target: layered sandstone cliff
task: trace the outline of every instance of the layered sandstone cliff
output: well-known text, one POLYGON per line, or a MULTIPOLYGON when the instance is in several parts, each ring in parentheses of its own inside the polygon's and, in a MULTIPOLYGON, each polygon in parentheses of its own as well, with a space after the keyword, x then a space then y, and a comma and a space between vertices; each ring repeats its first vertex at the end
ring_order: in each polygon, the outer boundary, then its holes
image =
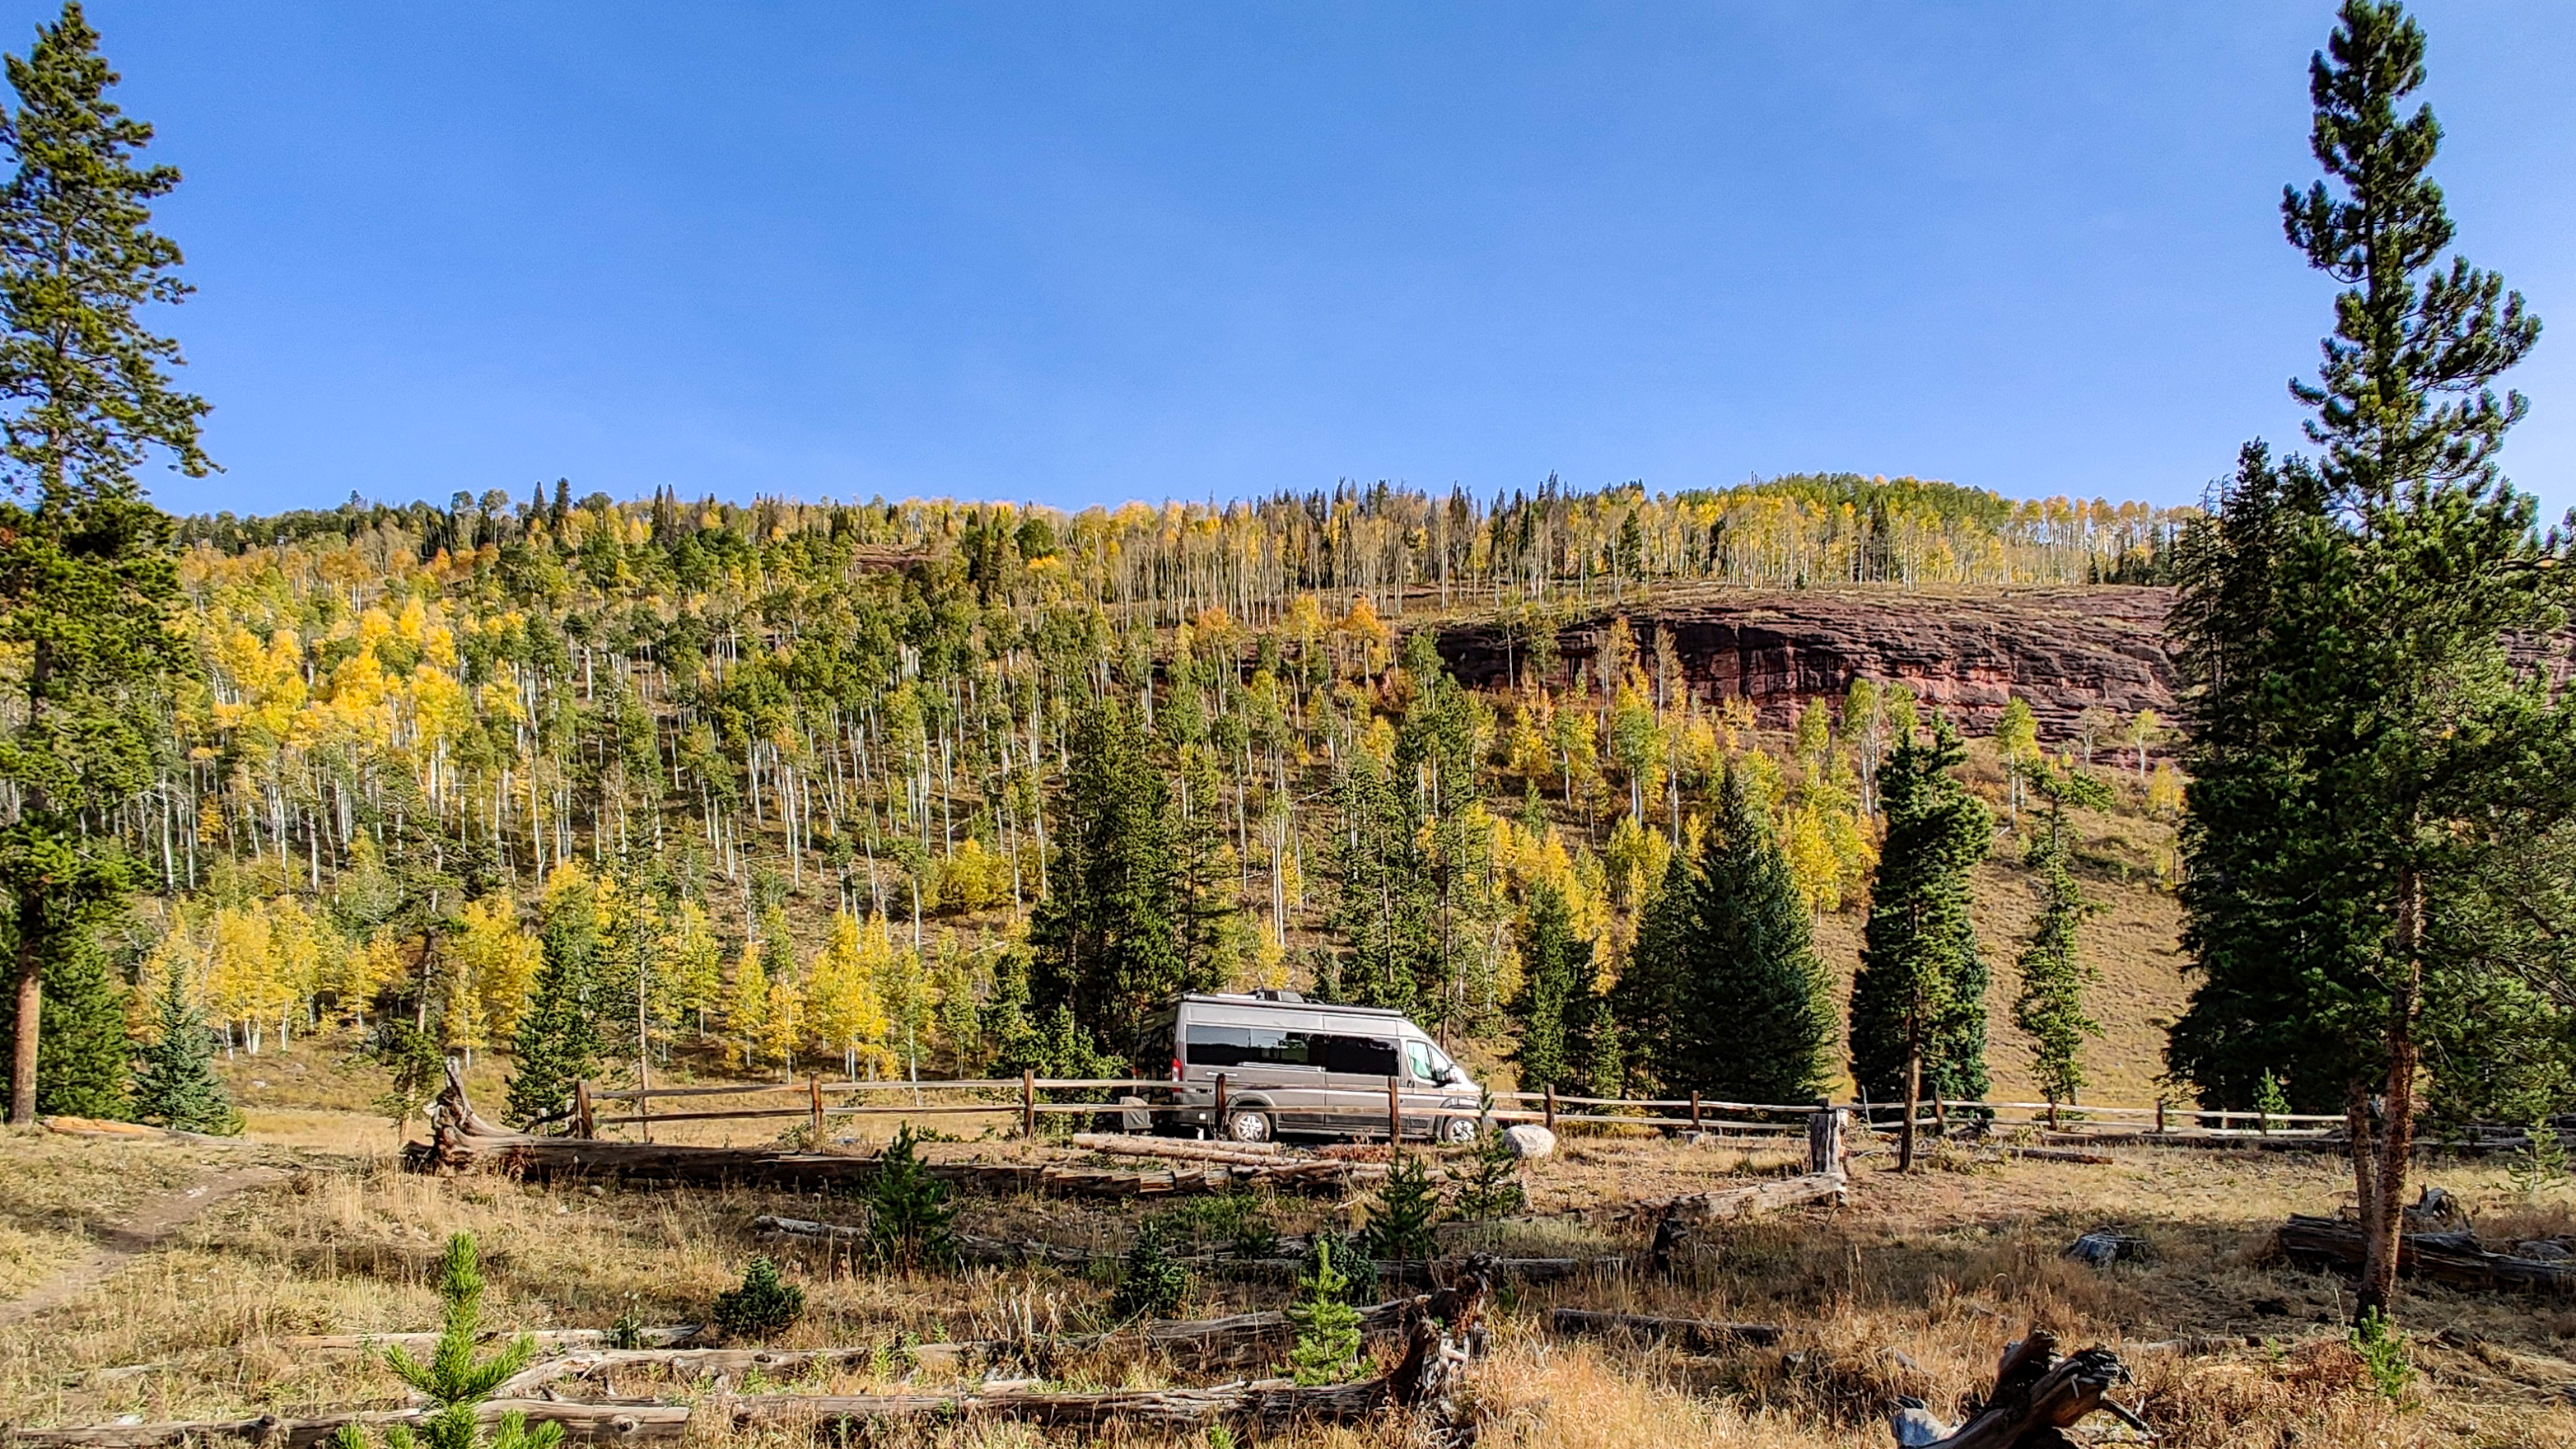
MULTIPOLYGON (((1900 682, 1971 731, 1987 729, 2010 696, 2026 699, 2038 716, 2044 741, 2066 738, 2085 709, 2097 707, 2125 718, 2148 708, 2169 719, 2174 711, 2174 676, 2162 627, 2172 590, 2131 586, 1955 592, 1867 590, 1758 591, 1714 586, 1662 594, 1623 608, 1597 608, 1568 620, 1559 635, 1559 684, 1592 663, 1614 617, 1624 617, 1649 659, 1666 632, 1693 691, 1703 701, 1739 696, 1754 702, 1766 724, 1784 724, 1808 698, 1841 695, 1855 678, 1900 682)), ((1499 622, 1444 625, 1439 649, 1463 682, 1488 686, 1507 684, 1514 663, 1526 668, 1526 645, 1499 622)))

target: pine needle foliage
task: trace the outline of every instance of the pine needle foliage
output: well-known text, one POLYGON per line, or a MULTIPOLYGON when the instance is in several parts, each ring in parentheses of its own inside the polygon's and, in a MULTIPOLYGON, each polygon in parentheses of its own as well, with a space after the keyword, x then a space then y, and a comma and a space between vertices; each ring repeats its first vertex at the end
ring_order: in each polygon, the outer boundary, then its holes
POLYGON ((710 1315, 718 1328, 729 1340, 766 1339, 792 1326, 805 1310, 804 1289, 783 1279, 776 1262, 763 1254, 749 1259, 741 1285, 716 1295, 710 1315))
POLYGON ((136 1119, 176 1130, 217 1135, 238 1135, 244 1124, 212 1066, 213 1036, 188 994, 180 972, 169 972, 156 1002, 156 1036, 143 1048, 131 1095, 136 1119))
POLYGON ((428 1360, 420 1360, 398 1346, 384 1350, 386 1364, 403 1382, 429 1401, 434 1411, 420 1426, 419 1439, 429 1449, 551 1449, 562 1440, 561 1425, 547 1423, 531 1428, 516 1414, 501 1419, 488 1439, 479 1433, 477 1406, 535 1356, 535 1339, 523 1333, 490 1357, 476 1356, 484 1283, 472 1234, 460 1232, 449 1237, 441 1260, 442 1327, 428 1360))
POLYGON ((2034 1073, 2044 1097, 2052 1104, 2073 1104, 2086 1081, 2082 1058, 2084 1042, 2101 1034, 2101 1025, 2084 1013, 2084 993, 2099 980, 2099 972, 2082 956, 2077 937, 2078 926, 2099 908, 2086 898, 2070 870, 2062 842, 2053 835, 2040 849, 2038 889, 2042 907, 2018 960, 2020 987, 2012 1006, 2012 1023, 2032 1041, 2034 1073))
POLYGON ((902 1124, 878 1160, 877 1169, 859 1192, 869 1211, 867 1250, 881 1264, 903 1272, 953 1264, 958 1256, 951 1229, 954 1214, 945 1185, 932 1175, 919 1155, 917 1135, 909 1122, 902 1124))
POLYGON ((1440 1213, 1441 1198, 1431 1180, 1422 1154, 1401 1153, 1380 1187, 1361 1230, 1360 1243, 1367 1256, 1381 1262, 1427 1260, 1438 1253, 1433 1227, 1440 1213))
POLYGON ((1481 1098, 1479 1129, 1467 1167, 1467 1175, 1452 1204, 1453 1215, 1462 1222, 1481 1222, 1519 1212, 1526 1204, 1526 1193, 1520 1179, 1520 1161, 1490 1116, 1493 1099, 1488 1091, 1481 1098))
POLYGON ((1119 1322, 1176 1317, 1190 1286, 1190 1273, 1170 1252, 1168 1223, 1158 1217, 1148 1217, 1140 1222, 1136 1236, 1121 1264, 1120 1276, 1107 1310, 1112 1321, 1119 1322))
POLYGON ((1353 1281, 1340 1262, 1345 1251, 1329 1233, 1316 1233, 1306 1269, 1297 1276, 1295 1297, 1284 1312, 1297 1333, 1289 1362, 1296 1383, 1310 1387, 1345 1381, 1358 1363, 1361 1339, 1359 1314, 1349 1301, 1353 1281))

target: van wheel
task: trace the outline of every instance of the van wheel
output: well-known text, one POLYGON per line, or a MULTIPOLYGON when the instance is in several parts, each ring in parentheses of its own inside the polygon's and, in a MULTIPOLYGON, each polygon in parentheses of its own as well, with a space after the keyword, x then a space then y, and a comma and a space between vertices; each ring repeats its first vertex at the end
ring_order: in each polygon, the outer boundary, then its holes
POLYGON ((1440 1120, 1440 1140, 1449 1145, 1462 1145, 1470 1142, 1476 1137, 1477 1127, 1474 1119, 1465 1117, 1447 1117, 1440 1120))
POLYGON ((1264 1143, 1272 1140, 1273 1132, 1271 1119, 1266 1112, 1250 1108, 1231 1109, 1224 1125, 1224 1135, 1228 1140, 1247 1143, 1264 1143))

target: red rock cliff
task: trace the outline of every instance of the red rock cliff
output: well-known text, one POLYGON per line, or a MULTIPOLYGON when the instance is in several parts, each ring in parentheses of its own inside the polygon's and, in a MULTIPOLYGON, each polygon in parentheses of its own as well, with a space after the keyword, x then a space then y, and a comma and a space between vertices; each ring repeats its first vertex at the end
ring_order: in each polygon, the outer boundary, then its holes
MULTIPOLYGON (((1841 695, 1856 677, 1902 682, 1972 732, 1989 728, 2009 695, 2025 698, 2039 717, 2043 740, 2067 738, 2083 710, 2097 706, 2126 718, 2145 708, 2172 719, 2174 678, 2162 628, 2173 591, 2155 587, 2110 587, 1945 592, 1850 589, 1776 592, 1714 587, 1668 593, 1623 609, 1599 608, 1569 621, 1559 635, 1559 684, 1590 663, 1613 616, 1626 616, 1642 653, 1651 657, 1659 631, 1668 631, 1693 692, 1706 701, 1739 695, 1755 702, 1767 724, 1785 724, 1808 698, 1841 695)), ((1444 625, 1439 649, 1463 682, 1491 687, 1505 685, 1513 656, 1527 651, 1499 623, 1444 625)))

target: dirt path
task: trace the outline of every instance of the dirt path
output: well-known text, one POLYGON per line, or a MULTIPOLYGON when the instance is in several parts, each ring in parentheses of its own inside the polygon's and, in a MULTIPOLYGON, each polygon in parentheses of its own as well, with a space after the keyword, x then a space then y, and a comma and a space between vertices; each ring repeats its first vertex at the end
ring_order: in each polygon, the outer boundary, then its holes
POLYGON ((98 1283, 132 1259, 160 1245, 205 1210, 245 1190, 283 1178, 281 1169, 265 1166, 249 1166, 202 1173, 192 1185, 149 1201, 124 1223, 100 1231, 96 1244, 74 1264, 15 1299, 0 1301, 0 1325, 18 1322, 53 1309, 98 1283))

